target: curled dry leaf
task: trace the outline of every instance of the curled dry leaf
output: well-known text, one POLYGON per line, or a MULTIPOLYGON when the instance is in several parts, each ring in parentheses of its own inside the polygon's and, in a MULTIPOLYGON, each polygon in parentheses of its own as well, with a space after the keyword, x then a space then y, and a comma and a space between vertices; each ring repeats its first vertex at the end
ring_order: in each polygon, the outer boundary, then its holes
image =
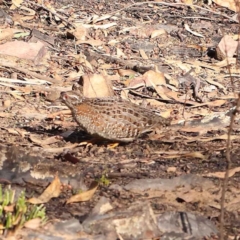
POLYGON ((60 141, 61 141, 61 139, 56 137, 57 136, 53 136, 46 139, 39 139, 35 136, 32 134, 30 134, 29 139, 33 142, 41 146, 45 146, 51 144, 56 143, 60 141))
POLYGON ((82 202, 90 200, 94 194, 97 189, 99 184, 95 181, 94 183, 93 181, 88 191, 80 193, 71 197, 71 198, 67 200, 67 204, 75 202, 82 202))
POLYGON ((143 75, 146 82, 147 87, 148 86, 151 86, 156 85, 154 86, 161 85, 165 85, 166 83, 164 75, 162 72, 156 72, 152 70, 147 71, 144 75, 143 75))
POLYGON ((106 79, 100 74, 89 74, 83 76, 83 94, 84 96, 89 98, 104 97, 110 97, 114 96, 113 88, 112 87, 112 83, 106 79))
POLYGON ((126 76, 132 77, 133 75, 133 77, 137 74, 136 71, 134 71, 130 69, 118 69, 117 71, 118 73, 121 77, 126 76))
POLYGON ((154 30, 151 34, 151 38, 155 38, 161 35, 167 35, 167 32, 163 29, 157 29, 159 30, 154 30))
POLYGON ((61 191, 61 184, 60 180, 58 176, 58 174, 57 173, 53 181, 52 182, 39 197, 35 198, 32 198, 27 201, 28 202, 34 204, 40 204, 48 202, 51 198, 58 197, 60 195, 61 191))

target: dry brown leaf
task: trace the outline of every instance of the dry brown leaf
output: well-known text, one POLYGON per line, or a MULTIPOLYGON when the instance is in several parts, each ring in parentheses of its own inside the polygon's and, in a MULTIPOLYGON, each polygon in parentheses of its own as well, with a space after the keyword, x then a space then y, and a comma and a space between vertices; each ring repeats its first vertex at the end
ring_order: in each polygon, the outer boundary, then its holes
POLYGON ((33 43, 21 41, 15 41, 11 42, 7 42, 1 45, 0 46, 0 53, 4 55, 7 55, 17 57, 22 59, 26 59, 36 61, 37 59, 38 63, 44 56, 46 52, 46 48, 45 48, 44 44, 39 41, 37 43, 33 43))
POLYGON ((16 205, 14 204, 10 204, 12 205, 5 206, 3 207, 4 211, 9 212, 14 212, 15 210, 16 205))
MULTIPOLYGON (((10 94, 16 99, 23 101, 26 99, 24 98, 20 96, 19 97, 19 93, 15 93, 13 90, 10 94)), ((25 88, 23 88, 25 87, 21 88, 21 91, 24 93, 28 94, 31 92, 26 92, 28 93, 24 92, 25 88)), ((20 88, 17 89, 20 90, 20 88)))
POLYGON ((13 115, 10 113, 4 112, 0 112, 0 117, 5 118, 11 117, 13 115))
POLYGON ((212 112, 208 109, 204 108, 200 109, 196 109, 198 110, 193 109, 191 112, 192 115, 198 115, 205 116, 210 114, 212 112))
POLYGON ((225 58, 224 60, 213 64, 211 65, 215 66, 220 67, 220 68, 228 66, 232 64, 233 65, 237 64, 236 63, 236 58, 225 58))
POLYGON ((120 76, 135 76, 137 73, 134 71, 130 69, 118 69, 117 71, 120 76))
MULTIPOLYGON (((226 140, 228 139, 228 135, 226 134, 223 135, 214 137, 206 138, 202 138, 198 140, 204 142, 210 141, 219 140, 226 140)), ((240 138, 240 136, 234 135, 232 135, 231 138, 231 140, 238 139, 240 138)))
POLYGON ((130 29, 129 28, 129 32, 130 34, 140 38, 148 38, 151 34, 154 29, 153 27, 148 27, 144 26, 142 27, 138 27, 130 29))
POLYGON ((174 154, 174 153, 172 154, 170 153, 164 156, 161 156, 166 159, 173 158, 180 158, 178 157, 184 158, 182 157, 191 158, 196 158, 205 159, 206 157, 200 152, 183 153, 178 152, 180 153, 174 154))
MULTIPOLYGON (((228 139, 228 135, 226 134, 223 135, 215 137, 211 137, 207 138, 203 137, 199 138, 199 136, 197 137, 184 137, 187 139, 184 141, 188 142, 192 142, 196 141, 205 142, 217 140, 226 140, 228 139)), ((234 135, 232 137, 231 135, 231 140, 238 139, 240 138, 240 136, 234 135)), ((208 130, 211 128, 206 129, 208 130)))
POLYGON ((89 27, 93 27, 95 29, 107 29, 116 25, 118 24, 114 22, 113 22, 111 23, 110 23, 98 25, 95 24, 91 25, 84 24, 84 26, 89 27))
POLYGON ((140 49, 139 52, 141 56, 144 60, 148 60, 148 56, 147 55, 143 49, 140 49))
POLYGON ((144 74, 143 76, 147 84, 145 85, 150 86, 165 85, 166 83, 166 81, 163 73, 159 72, 156 72, 152 70, 150 70, 145 73, 144 74))
POLYGON ((227 57, 232 58, 234 55, 236 51, 238 46, 238 42, 234 40, 233 41, 233 37, 229 35, 225 35, 221 40, 218 45, 218 48, 224 56, 225 57, 227 57))
MULTIPOLYGON (((176 86, 177 89, 179 86, 179 81, 175 78, 171 76, 168 74, 164 74, 166 79, 168 80, 169 84, 166 85, 173 90, 176 86)), ((177 90, 178 89, 174 90, 177 91, 177 90)))
POLYGON ((219 5, 227 8, 231 10, 236 12, 240 12, 240 5, 239 0, 214 0, 212 1, 219 5))
POLYGON ((90 62, 87 61, 85 57, 81 56, 76 56, 76 60, 78 60, 80 64, 81 66, 81 64, 84 65, 88 68, 89 68, 90 71, 93 72, 93 68, 90 62))
POLYGON ((20 6, 20 9, 23 10, 24 10, 23 13, 25 16, 20 19, 23 21, 32 20, 34 17, 36 13, 33 9, 23 6, 20 6))
POLYGON ((125 81, 124 82, 124 83, 127 87, 131 89, 135 89, 139 88, 143 86, 148 86, 145 80, 142 76, 138 76, 140 77, 136 77, 132 79, 130 79, 130 78, 125 81))
POLYGON ((154 87, 159 96, 164 100, 171 100, 167 95, 166 91, 165 93, 165 88, 162 86, 158 86, 154 85, 156 86, 154 87))
MULTIPOLYGON (((152 86, 156 91, 161 98, 165 100, 170 100, 165 92, 166 88, 165 88, 160 85, 165 85, 166 83, 165 79, 164 74, 160 72, 156 72, 152 70, 148 70, 143 76, 143 80, 145 81, 147 87, 148 86, 152 86)), ((168 92, 168 89, 167 90, 168 92)))
MULTIPOLYGON (((165 106, 166 104, 166 103, 159 101, 155 99, 145 99, 148 104, 149 102, 151 106, 165 106)), ((170 112, 173 110, 166 110, 170 112)), ((137 100, 134 102, 139 102, 137 100)), ((143 101, 141 100, 140 100, 141 102, 143 101)))
POLYGON ((61 138, 60 138, 57 136, 54 136, 44 139, 42 145, 48 145, 59 142, 60 140, 61 142, 61 138))
POLYGON ((183 154, 183 157, 188 157, 193 158, 191 157, 196 158, 204 159, 207 157, 205 156, 200 152, 191 152, 193 153, 189 153, 183 154))
POLYGON ((127 89, 123 89, 121 92, 121 98, 127 100, 128 100, 128 96, 129 90, 127 89))
POLYGON ((212 195, 214 194, 210 193, 212 192, 204 191, 198 191, 194 189, 192 189, 186 192, 177 192, 177 194, 178 198, 183 200, 188 203, 199 202, 201 202, 205 204, 209 202, 211 198, 213 200, 217 197, 212 195))
POLYGON ((176 172, 177 168, 175 167, 168 167, 167 169, 167 173, 176 172))
MULTIPOLYGON (((87 30, 83 25, 79 25, 72 31, 70 32, 73 34, 76 39, 81 41, 85 41, 86 40, 87 30)), ((76 44, 79 44, 77 40, 77 42, 76 44)))
POLYGON ((112 15, 110 14, 107 14, 99 16, 96 15, 94 16, 92 22, 94 23, 108 19, 112 17, 112 15))
POLYGON ((4 100, 3 103, 3 107, 6 107, 7 108, 11 105, 12 101, 8 99, 9 100, 4 100))
POLYGON ((226 210, 229 212, 239 212, 240 208, 240 198, 238 195, 237 197, 233 196, 237 199, 234 200, 237 200, 232 203, 233 202, 231 202, 226 205, 226 210), (237 201, 239 202, 236 202, 237 201))
POLYGON ((238 99, 238 93, 233 93, 235 92, 230 93, 230 91, 227 96, 218 97, 221 99, 227 99, 225 100, 232 99, 238 99))
POLYGON ((117 52, 116 51, 116 55, 118 58, 122 58, 126 59, 127 58, 123 51, 119 48, 116 48, 117 52))
POLYGON ((83 94, 84 96, 89 98, 104 97, 110 97, 114 96, 113 88, 112 87, 112 83, 106 79, 100 74, 89 74, 83 76, 83 94))
MULTIPOLYGON (((14 30, 10 28, 8 29, 0 29, 0 40, 8 40, 12 38, 13 38, 14 34, 14 30)), ((0 48, 0 52, 1 54, 1 50, 0 48)))
POLYGON ((13 4, 18 7, 20 7, 23 1, 24 0, 12 0, 12 4, 13 4))
POLYGON ((199 104, 199 103, 189 100, 182 99, 178 97, 178 93, 177 92, 169 91, 167 93, 166 91, 166 96, 179 102, 189 104, 196 106, 199 104))
POLYGON ((192 5, 193 4, 193 0, 181 0, 181 2, 187 4, 188 5, 192 5))
POLYGON ((88 44, 92 46, 100 46, 104 44, 104 42, 100 40, 97 40, 92 39, 88 40, 78 40, 76 43, 76 45, 83 44, 88 44))
POLYGON ((216 81, 213 81, 212 78, 211 80, 209 76, 207 79, 206 77, 206 81, 211 84, 216 86, 224 91, 226 91, 226 88, 220 83, 216 81))
POLYGON ((71 197, 71 198, 67 200, 67 204, 75 202, 82 202, 90 200, 94 194, 97 189, 99 184, 97 183, 99 182, 93 181, 88 191, 80 193, 71 197))
POLYGON ((81 144, 76 143, 76 144, 67 145, 64 147, 50 148, 46 148, 45 146, 44 150, 45 152, 52 153, 61 153, 67 150, 72 149, 80 145, 81 144))
MULTIPOLYGON (((203 68, 215 70, 217 72, 221 71, 220 70, 219 67, 213 66, 213 64, 205 63, 206 62, 194 61, 186 61, 184 62, 190 65, 194 65, 196 67, 203 67, 203 68)), ((190 70, 189 68, 188 72, 190 70)))
MULTIPOLYGON (((216 172, 212 173, 204 174, 201 176, 212 177, 216 177, 221 179, 225 178, 226 171, 225 173, 225 171, 223 172, 216 172)), ((231 176, 235 175, 235 173, 240 172, 240 167, 237 167, 229 170, 229 177, 233 177, 231 176)))
POLYGON ((166 30, 162 29, 160 29, 152 31, 151 36, 151 38, 155 38, 161 35, 167 35, 167 34, 166 30))
POLYGON ((19 135, 23 138, 30 133, 25 130, 20 128, 16 128, 15 130, 19 133, 19 135))
MULTIPOLYGON (((166 83, 164 76, 164 74, 162 73, 156 72, 151 70, 147 72, 142 76, 136 77, 132 79, 131 80, 128 85, 128 87, 134 89, 145 86, 148 87, 154 87, 155 89, 159 86, 157 85, 165 85, 166 83)), ((160 88, 159 91, 161 90, 160 88)))
POLYGON ((192 108, 208 105, 206 106, 220 106, 226 103, 226 100, 216 100, 214 101, 202 103, 198 103, 197 105, 189 107, 192 108))
POLYGON ((48 114, 47 117, 47 118, 52 119, 56 118, 57 116, 66 115, 71 115, 71 111, 69 110, 64 110, 60 111, 48 114))
POLYGON ((41 218, 33 218, 35 219, 28 220, 28 221, 24 223, 24 227, 28 228, 29 229, 36 229, 40 227, 41 226, 41 222, 42 222, 41 218))
POLYGON ((52 182, 39 197, 35 198, 32 198, 28 200, 26 201, 33 204, 40 204, 48 202, 51 199, 60 195, 61 191, 61 184, 60 180, 58 176, 58 174, 57 173, 53 181, 52 182))
POLYGON ((6 129, 10 134, 19 135, 18 131, 15 130, 17 129, 11 128, 6 128, 6 129))
POLYGON ((41 146, 44 140, 43 139, 39 139, 37 136, 39 135, 30 134, 29 139, 34 143, 41 146))
MULTIPOLYGON (((5 228, 5 224, 3 225, 4 224, 0 224, 0 230, 6 229, 5 228)), ((16 239, 17 238, 13 239, 16 240, 16 239)), ((10 238, 10 240, 11 240, 11 239, 10 238)))

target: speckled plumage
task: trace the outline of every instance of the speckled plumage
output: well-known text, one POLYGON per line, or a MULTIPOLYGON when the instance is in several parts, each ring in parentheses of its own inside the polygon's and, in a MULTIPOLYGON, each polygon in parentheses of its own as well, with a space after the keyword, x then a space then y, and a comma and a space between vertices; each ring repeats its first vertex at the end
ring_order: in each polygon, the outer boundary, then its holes
POLYGON ((152 111, 127 101, 116 98, 84 98, 75 92, 71 92, 67 93, 62 93, 61 96, 62 101, 69 107, 76 122, 87 132, 92 135, 96 135, 108 140, 128 142, 132 141, 144 133, 151 131, 156 127, 160 127, 169 125, 169 120, 157 115, 152 111))

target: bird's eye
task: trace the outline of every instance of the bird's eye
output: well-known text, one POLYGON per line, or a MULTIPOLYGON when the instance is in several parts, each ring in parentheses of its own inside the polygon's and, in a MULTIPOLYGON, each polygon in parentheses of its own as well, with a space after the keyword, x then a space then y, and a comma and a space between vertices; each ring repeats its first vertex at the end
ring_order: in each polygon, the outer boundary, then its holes
POLYGON ((61 92, 61 98, 63 99, 67 99, 68 97, 66 93, 65 92, 61 92))

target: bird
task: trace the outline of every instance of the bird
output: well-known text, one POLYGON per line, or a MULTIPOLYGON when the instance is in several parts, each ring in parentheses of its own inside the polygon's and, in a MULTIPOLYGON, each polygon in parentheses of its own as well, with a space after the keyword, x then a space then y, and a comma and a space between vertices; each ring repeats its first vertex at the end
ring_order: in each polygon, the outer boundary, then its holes
POLYGON ((143 135, 145 133, 150 132, 157 128, 161 128, 170 125, 170 120, 156 114, 152 110, 145 108, 126 100, 117 97, 101 98, 89 98, 83 97, 83 95, 76 91, 72 91, 68 92, 61 92, 61 101, 69 108, 72 114, 73 118, 82 129, 94 137, 101 138, 112 141, 119 142, 131 142, 143 135))

